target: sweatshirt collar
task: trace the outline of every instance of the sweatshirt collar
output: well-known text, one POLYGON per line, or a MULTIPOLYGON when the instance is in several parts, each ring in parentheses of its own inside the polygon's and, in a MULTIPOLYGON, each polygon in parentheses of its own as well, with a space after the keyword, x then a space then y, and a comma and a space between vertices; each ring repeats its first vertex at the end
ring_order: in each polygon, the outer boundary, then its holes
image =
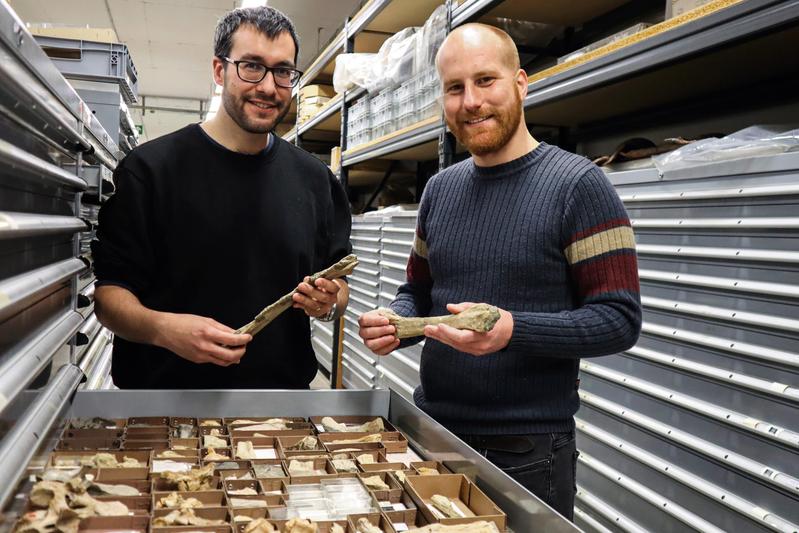
POLYGON ((472 164, 474 171, 474 175, 479 179, 498 179, 514 175, 528 168, 539 160, 549 145, 541 141, 535 148, 526 154, 518 158, 508 162, 497 165, 486 167, 475 164, 472 158, 472 164))

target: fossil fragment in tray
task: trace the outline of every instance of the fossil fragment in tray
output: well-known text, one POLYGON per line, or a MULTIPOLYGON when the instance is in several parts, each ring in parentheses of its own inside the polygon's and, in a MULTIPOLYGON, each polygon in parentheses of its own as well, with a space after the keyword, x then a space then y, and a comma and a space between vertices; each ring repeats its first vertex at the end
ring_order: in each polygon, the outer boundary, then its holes
POLYGON ((483 521, 479 521, 470 523, 453 525, 435 524, 428 525, 417 529, 410 530, 410 532, 419 533, 500 533, 498 528, 493 522, 483 521))
POLYGON ((396 326, 396 336, 401 339, 423 335, 425 325, 445 324, 457 329, 484 332, 491 331, 500 317, 500 313, 496 307, 486 304, 477 304, 457 314, 434 317, 416 317, 406 318, 398 315, 389 309, 381 308, 377 310, 381 315, 389 319, 389 324, 396 326))
POLYGON ((33 510, 24 514, 17 523, 14 529, 14 533, 44 533, 55 530, 65 533, 77 533, 79 526, 80 520, 94 516, 123 516, 128 514, 129 510, 127 506, 118 501, 100 501, 91 496, 87 491, 92 482, 79 478, 74 478, 66 483, 58 481, 39 481, 33 487, 30 494, 30 503, 33 510))
POLYGON ((215 488, 213 478, 215 469, 213 464, 209 464, 199 468, 193 468, 186 472, 180 472, 168 471, 160 473, 160 478, 170 489, 182 491, 190 491, 211 490, 215 488))
POLYGON ((378 433, 386 430, 381 418, 379 417, 365 423, 357 425, 348 425, 337 421, 331 417, 323 417, 321 423, 325 430, 331 432, 351 432, 378 433))
MULTIPOLYGON (((261 311, 251 322, 237 330, 236 333, 248 333, 252 335, 256 334, 283 312, 291 308, 293 302, 292 297, 296 291, 295 289, 261 311)), ((357 256, 350 254, 332 266, 311 276, 310 283, 313 284, 317 279, 324 278, 330 280, 344 277, 352 273, 354 269, 358 264, 357 256)))

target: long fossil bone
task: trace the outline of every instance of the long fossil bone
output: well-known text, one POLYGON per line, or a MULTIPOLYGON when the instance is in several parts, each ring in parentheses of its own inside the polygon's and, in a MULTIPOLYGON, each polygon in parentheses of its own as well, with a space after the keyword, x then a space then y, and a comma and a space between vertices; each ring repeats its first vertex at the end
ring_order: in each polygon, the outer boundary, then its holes
MULTIPOLYGON (((293 302, 292 297, 298 290, 293 290, 262 310, 251 322, 238 329, 235 333, 242 334, 248 333, 254 336, 278 316, 291 307, 293 302)), ((350 275, 358 264, 357 258, 354 254, 350 254, 328 268, 310 276, 310 284, 313 285, 315 281, 321 278, 331 280, 350 275)))
POLYGON ((489 332, 500 318, 500 313, 496 307, 486 304, 477 304, 457 314, 433 317, 421 317, 405 318, 398 315, 389 309, 381 308, 377 310, 381 315, 389 319, 389 324, 396 326, 396 336, 401 339, 423 335, 424 327, 428 325, 446 324, 457 329, 465 329, 480 332, 489 332))

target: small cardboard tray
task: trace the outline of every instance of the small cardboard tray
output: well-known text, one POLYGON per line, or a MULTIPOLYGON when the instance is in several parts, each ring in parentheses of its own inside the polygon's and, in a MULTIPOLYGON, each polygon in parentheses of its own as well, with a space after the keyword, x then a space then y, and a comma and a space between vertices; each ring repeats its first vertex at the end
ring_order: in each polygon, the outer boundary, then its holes
POLYGON ((344 424, 347 426, 355 426, 364 424, 378 418, 382 420, 384 428, 381 432, 396 432, 398 431, 388 420, 383 417, 377 416, 358 416, 346 415, 342 416, 334 415, 329 415, 325 416, 313 416, 309 419, 319 433, 350 433, 355 432, 355 430, 351 430, 344 432, 334 432, 326 430, 322 424, 322 419, 328 416, 336 421, 336 422, 344 424))
POLYGON ((461 474, 444 474, 436 476, 408 476, 405 486, 409 494, 414 501, 419 511, 429 523, 440 523, 448 525, 472 523, 479 520, 493 521, 500 531, 504 531, 506 526, 506 515, 473 483, 465 476, 461 474), (437 494, 448 497, 461 511, 466 516, 459 518, 443 518, 436 515, 431 509, 430 497, 437 494))
POLYGON ((127 420, 127 425, 128 429, 144 427, 158 427, 163 426, 168 427, 170 424, 170 417, 129 417, 127 420))
MULTIPOLYGON (((452 474, 451 470, 450 470, 441 463, 436 461, 422 461, 418 462, 411 462, 409 467, 418 473, 420 468, 428 468, 436 470, 440 474, 452 474)), ((419 475, 425 475, 420 472, 419 475)))
MULTIPOLYGON (((399 432, 382 432, 377 434, 381 436, 381 444, 385 447, 386 453, 403 453, 407 450, 408 444, 406 438, 399 432)), ((351 447, 361 444, 368 444, 366 443, 340 443, 336 441, 345 440, 354 440, 376 434, 362 433, 345 433, 323 433, 319 435, 319 438, 328 450, 333 446, 337 444, 346 444, 351 447)))
MULTIPOLYGON (((76 450, 74 451, 56 451, 51 454, 48 461, 47 468, 60 468, 69 467, 69 465, 58 465, 62 461, 73 459, 79 461, 83 458, 91 457, 99 453, 110 454, 116 457, 117 461, 122 462, 126 456, 135 459, 145 467, 149 467, 151 455, 151 451, 126 451, 104 450, 76 450)), ((116 468, 127 468, 125 467, 113 467, 116 468)), ((103 467, 107 469, 112 467, 103 467)))
POLYGON ((125 439, 122 444, 122 449, 127 450, 142 450, 144 449, 161 450, 169 449, 169 441, 166 439, 125 439))
POLYGON ((62 438, 55 449, 62 450, 82 451, 89 450, 120 450, 123 442, 121 437, 101 437, 80 438, 62 438))
POLYGON ((225 492, 221 490, 213 491, 161 491, 152 493, 152 510, 167 509, 174 509, 177 507, 167 507, 165 506, 159 507, 159 502, 164 498, 169 497, 172 493, 176 493, 184 498, 195 498, 203 504, 200 508, 212 507, 210 508, 225 507, 228 505, 225 492))
POLYGON ((80 521, 78 531, 82 533, 108 533, 117 531, 127 533, 146 533, 149 529, 149 516, 134 515, 132 516, 119 516, 115 517, 103 516, 96 516, 83 519, 80 521))
POLYGON ((284 462, 284 469, 289 475, 291 483, 318 483, 321 479, 329 477, 336 476, 338 473, 328 459, 313 459, 305 462, 313 462, 313 469, 316 470, 324 471, 324 474, 292 475, 289 469, 291 462, 297 459, 286 459, 284 462))
POLYGON ((374 472, 370 473, 362 473, 357 475, 362 481, 367 490, 372 493, 379 502, 383 502, 387 501, 391 503, 399 503, 402 495, 403 489, 401 485, 397 481, 389 472, 374 472), (363 480, 374 476, 378 477, 389 486, 389 490, 383 489, 376 489, 368 486, 363 480))
POLYGON ((121 439, 124 435, 125 431, 124 428, 100 429, 76 429, 66 428, 62 435, 62 439, 121 439))
POLYGON ((232 497, 246 496, 242 495, 233 494, 233 492, 245 489, 254 489, 258 495, 262 494, 261 490, 261 486, 258 480, 232 480, 228 479, 223 481, 223 486, 225 491, 229 498, 232 497))

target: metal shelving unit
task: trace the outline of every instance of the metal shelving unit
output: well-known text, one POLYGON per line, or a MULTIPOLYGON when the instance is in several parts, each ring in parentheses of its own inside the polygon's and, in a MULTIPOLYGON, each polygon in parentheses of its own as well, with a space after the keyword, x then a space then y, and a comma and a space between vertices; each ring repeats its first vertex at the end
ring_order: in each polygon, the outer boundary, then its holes
MULTIPOLYGON (((110 342, 110 333, 99 325, 93 313, 93 279, 87 247, 96 218, 96 207, 90 204, 101 200, 99 182, 90 186, 83 176, 86 165, 96 165, 109 171, 114 168, 119 152, 117 145, 34 40, 7 3, 0 4, 0 254, 3 258, 0 269, 0 385, 0 446, 4 467, 23 468, 45 442, 42 438, 52 428, 100 350, 110 342)), ((4 504, 16 478, 11 477, 2 490, 4 504)))

